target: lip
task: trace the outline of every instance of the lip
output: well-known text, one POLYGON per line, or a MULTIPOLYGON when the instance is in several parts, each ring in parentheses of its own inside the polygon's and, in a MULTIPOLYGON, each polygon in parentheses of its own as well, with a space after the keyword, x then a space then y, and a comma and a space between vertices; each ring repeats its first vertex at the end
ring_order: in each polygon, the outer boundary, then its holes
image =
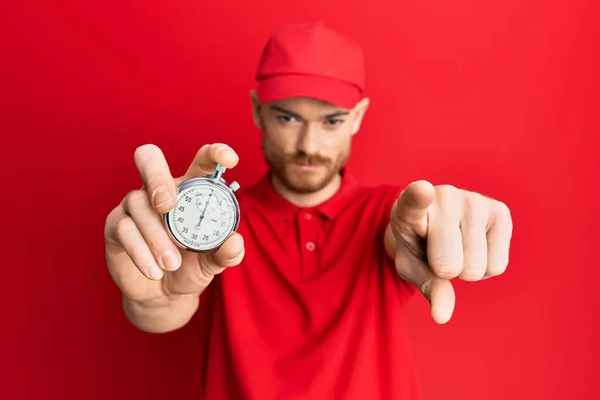
POLYGON ((293 166, 298 169, 302 171, 315 171, 322 167, 322 165, 315 165, 296 163, 292 163, 293 166))

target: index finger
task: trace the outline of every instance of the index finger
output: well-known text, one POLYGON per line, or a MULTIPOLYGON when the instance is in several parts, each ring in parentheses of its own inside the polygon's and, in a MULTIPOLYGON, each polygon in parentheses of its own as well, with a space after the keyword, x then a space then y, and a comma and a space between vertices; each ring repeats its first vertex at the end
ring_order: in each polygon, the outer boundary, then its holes
POLYGON ((427 233, 428 221, 427 213, 429 208, 433 202, 435 197, 435 189, 432 184, 426 181, 416 181, 409 185, 403 190, 393 208, 393 214, 392 219, 396 225, 403 225, 401 226, 395 226, 394 229, 402 228, 401 230, 406 233, 412 232, 421 237, 425 237, 427 233))
POLYGON ((228 145, 220 143, 213 143, 215 144, 205 145, 200 148, 182 179, 183 180, 198 176, 214 173, 217 162, 226 168, 234 168, 240 160, 236 152, 228 145))
POLYGON ((176 192, 175 183, 168 164, 162 151, 158 146, 151 144, 147 144, 137 148, 134 155, 135 164, 140 174, 144 187, 148 193, 150 202, 157 212, 161 214, 167 212, 174 206, 176 198, 175 194, 176 192))

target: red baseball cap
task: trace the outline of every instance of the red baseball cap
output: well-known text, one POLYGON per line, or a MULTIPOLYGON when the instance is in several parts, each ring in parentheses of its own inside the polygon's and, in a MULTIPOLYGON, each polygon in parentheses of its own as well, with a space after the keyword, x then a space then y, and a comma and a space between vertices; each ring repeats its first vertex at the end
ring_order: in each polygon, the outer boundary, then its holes
POLYGON ((318 99, 351 110, 361 98, 364 87, 364 57, 361 47, 352 39, 318 22, 283 26, 273 33, 263 50, 256 77, 258 84, 257 92, 259 100, 264 103, 268 103, 292 97, 306 97, 318 99))

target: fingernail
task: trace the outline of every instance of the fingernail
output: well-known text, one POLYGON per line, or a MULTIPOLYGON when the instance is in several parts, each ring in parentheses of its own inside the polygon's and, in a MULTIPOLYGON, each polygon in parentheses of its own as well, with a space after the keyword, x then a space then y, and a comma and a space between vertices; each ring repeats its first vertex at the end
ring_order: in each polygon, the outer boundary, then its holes
POLYGON ((223 148, 219 150, 219 155, 223 156, 224 157, 231 157, 235 155, 235 154, 230 148, 226 147, 223 148))
POLYGON ((163 187, 158 189, 155 193, 153 197, 154 206, 159 207, 163 206, 171 201, 172 196, 170 191, 166 188, 163 187))
POLYGON ((151 278, 157 280, 162 278, 163 276, 163 272, 157 264, 152 264, 149 268, 148 273, 151 278))
POLYGON ((161 260, 162 263, 166 270, 176 270, 180 265, 179 258, 175 251, 176 250, 168 250, 162 255, 161 260))

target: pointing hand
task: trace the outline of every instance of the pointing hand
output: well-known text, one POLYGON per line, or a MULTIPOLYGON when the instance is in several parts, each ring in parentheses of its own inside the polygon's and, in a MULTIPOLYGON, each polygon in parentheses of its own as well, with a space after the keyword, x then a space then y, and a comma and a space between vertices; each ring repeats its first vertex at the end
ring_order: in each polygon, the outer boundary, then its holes
POLYGON ((449 185, 434 186, 425 181, 419 181, 411 184, 402 192, 393 207, 390 226, 396 241, 395 267, 402 278, 414 284, 430 302, 432 317, 438 323, 446 323, 451 318, 455 305, 455 294, 450 279, 457 278, 467 281, 476 281, 502 274, 507 267, 509 259, 509 250, 512 233, 512 221, 509 209, 504 203, 488 198, 476 193, 458 189, 449 185))

